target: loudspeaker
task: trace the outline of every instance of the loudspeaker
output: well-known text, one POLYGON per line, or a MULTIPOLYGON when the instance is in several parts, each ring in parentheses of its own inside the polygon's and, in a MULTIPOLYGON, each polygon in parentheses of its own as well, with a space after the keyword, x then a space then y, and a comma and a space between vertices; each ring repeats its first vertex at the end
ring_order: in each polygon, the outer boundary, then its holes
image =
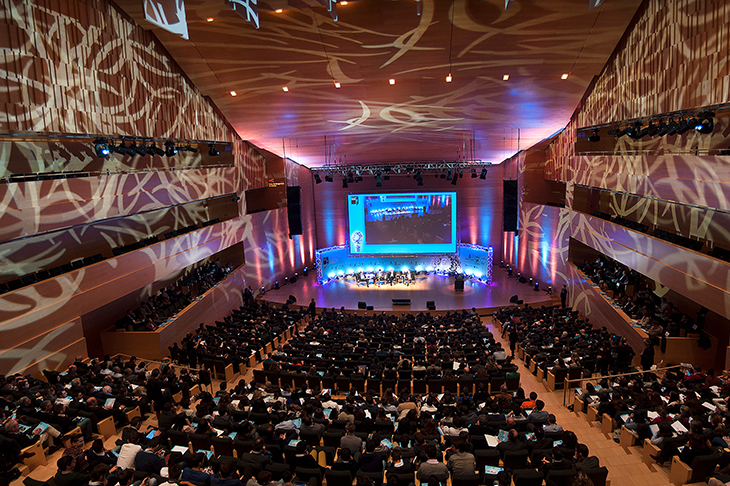
POLYGON ((522 305, 523 304, 523 300, 521 299, 520 299, 516 302, 518 305, 522 305))
POLYGON ((426 306, 428 310, 436 310, 435 303, 435 301, 427 301, 426 306))
POLYGON ((301 190, 300 186, 291 186, 287 188, 287 211, 289 231, 290 235, 302 235, 301 208, 301 190))
POLYGON ((503 231, 508 232, 512 232, 517 231, 518 215, 517 207, 518 205, 518 189, 516 180, 503 180, 503 231))
POLYGON ((289 281, 289 283, 294 284, 298 279, 298 277, 297 276, 293 276, 289 281))
POLYGON ((368 311, 372 311, 374 310, 374 306, 370 305, 372 306, 367 306, 366 310, 368 311))
POLYGON ((512 296, 509 301, 511 302, 509 303, 517 303, 518 301, 518 295, 516 294, 512 296))
POLYGON ((464 289, 464 278, 461 276, 457 276, 455 280, 455 291, 463 291, 464 289))
POLYGON ((392 299, 392 304, 395 305, 411 305, 411 299, 392 299))
POLYGON ((519 278, 519 282, 521 283, 525 283, 527 282, 527 278, 520 276, 519 278))
POLYGON ((358 309, 366 309, 367 307, 367 306, 366 302, 362 301, 359 301, 358 304, 358 309))

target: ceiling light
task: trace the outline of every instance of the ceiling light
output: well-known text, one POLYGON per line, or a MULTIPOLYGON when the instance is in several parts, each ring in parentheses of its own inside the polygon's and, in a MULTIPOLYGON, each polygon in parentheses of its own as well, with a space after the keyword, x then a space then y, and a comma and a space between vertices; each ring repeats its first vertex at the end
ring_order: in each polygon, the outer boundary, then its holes
POLYGON ((345 6, 349 3, 346 1, 342 1, 338 3, 341 4, 339 5, 345 6))
POLYGON ((509 80, 510 75, 508 74, 504 74, 502 79, 505 81, 509 80))
POLYGON ((334 84, 335 88, 337 88, 337 89, 341 88, 341 84, 339 82, 335 81, 334 84))
POLYGON ((389 83, 390 85, 394 85, 396 82, 396 80, 392 78, 390 80, 389 78, 389 83))
POLYGON ((126 151, 127 155, 132 156, 133 156, 137 154, 136 148, 136 144, 133 140, 132 143, 132 144, 126 147, 126 151))
POLYGON ((219 154, 219 153, 214 143, 210 144, 209 145, 209 149, 208 154, 211 156, 218 156, 219 154))
POLYGON ((685 119, 681 119, 679 123, 676 133, 680 135, 683 134, 694 127, 694 126, 690 124, 689 120, 685 119))
POLYGON ((165 150, 166 155, 169 157, 176 155, 178 151, 179 150, 175 147, 174 142, 168 140, 165 144, 166 149, 165 150))
POLYGON ((238 95, 237 94, 236 91, 230 91, 230 95, 234 97, 238 95))
POLYGON ((207 20, 206 18, 207 22, 213 22, 214 20, 214 18, 207 18, 207 20))
POLYGON ((666 122, 662 121, 661 121, 657 127, 656 135, 658 136, 662 136, 666 135, 669 130, 669 126, 666 122))
POLYGON ((283 86, 285 87, 282 87, 282 90, 285 92, 289 92, 289 88, 287 86, 283 86))
POLYGON ((449 73, 446 78, 446 82, 448 83, 452 82, 452 77, 451 73, 449 73))
POLYGON ((280 9, 276 9, 275 11, 278 15, 279 14, 283 12, 283 9, 279 8, 280 9))
POLYGON ((561 79, 566 80, 564 79, 568 79, 569 75, 568 73, 564 73, 563 75, 562 73, 561 79))
POLYGON ((94 141, 94 147, 96 156, 102 158, 106 157, 110 154, 110 150, 106 140, 104 139, 98 139, 94 141))
POLYGON ((113 147, 112 149, 115 153, 122 154, 122 155, 126 153, 126 147, 124 142, 123 140, 119 142, 119 145, 113 147))
POLYGON ((714 121, 713 119, 714 113, 707 112, 700 115, 697 119, 695 123, 694 128, 697 132, 704 134, 708 134, 713 132, 714 126, 714 121))
POLYGON ((147 147, 145 141, 142 141, 140 146, 139 144, 136 149, 138 155, 143 156, 147 155, 147 147))

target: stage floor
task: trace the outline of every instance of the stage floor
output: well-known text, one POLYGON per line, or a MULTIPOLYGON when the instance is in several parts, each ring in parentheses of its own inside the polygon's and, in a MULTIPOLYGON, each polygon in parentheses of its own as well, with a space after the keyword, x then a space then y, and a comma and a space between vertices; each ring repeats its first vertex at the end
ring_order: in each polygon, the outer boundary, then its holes
POLYGON ((418 275, 416 283, 406 286, 405 284, 358 286, 353 277, 335 280, 320 285, 316 280, 316 274, 310 273, 307 277, 299 278, 296 283, 283 286, 277 290, 270 290, 262 298, 272 302, 284 304, 290 295, 295 296, 297 305, 306 306, 313 297, 318 307, 358 310, 358 302, 363 301, 375 311, 426 311, 426 301, 434 301, 437 311, 458 310, 476 308, 481 311, 508 305, 511 296, 516 294, 525 304, 536 305, 551 305, 560 301, 556 295, 550 296, 544 291, 535 292, 528 284, 520 284, 516 277, 508 277, 504 268, 494 268, 493 284, 488 285, 480 281, 465 280, 463 293, 454 291, 454 276, 418 275), (411 306, 393 305, 392 299, 411 299, 411 306))

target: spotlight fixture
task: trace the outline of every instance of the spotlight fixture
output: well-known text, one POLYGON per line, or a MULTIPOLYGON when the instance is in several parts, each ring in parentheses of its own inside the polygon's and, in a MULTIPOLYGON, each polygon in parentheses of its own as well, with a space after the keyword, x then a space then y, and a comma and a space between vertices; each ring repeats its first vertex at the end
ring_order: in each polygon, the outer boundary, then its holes
POLYGON ((451 181, 451 185, 456 185, 459 177, 457 173, 454 173, 452 178, 451 181))
POLYGON ((275 12, 276 13, 278 14, 283 13, 283 9, 279 8, 280 9, 276 9, 275 12))
POLYGON ((206 19, 208 23, 209 21, 209 23, 214 21, 214 18, 207 18, 208 19, 206 19))
POLYGON ((590 142, 599 142, 600 140, 600 138, 599 129, 594 129, 592 133, 587 139, 590 142))
POLYGON ((208 154, 211 156, 218 156, 219 154, 219 153, 214 143, 210 144, 209 145, 209 149, 208 154))
POLYGON ((341 84, 339 82, 335 81, 334 84, 335 88, 337 88, 337 89, 341 88, 341 84))
POLYGON ((234 90, 230 91, 230 94, 232 97, 236 97, 237 95, 236 91, 232 91, 234 90))
POLYGON ((714 128, 714 113, 708 112, 700 115, 697 119, 695 123, 693 128, 698 132, 702 134, 708 134, 713 132, 714 128))
POLYGON ((325 177, 325 181, 328 182, 333 182, 333 175, 331 174, 326 174, 325 177))
POLYGON ((108 145, 106 140, 101 138, 94 141, 94 147, 95 153, 97 157, 103 158, 107 157, 110 153, 109 145, 108 145))
POLYGON ((147 155, 148 151, 145 141, 143 140, 140 145, 138 145, 136 149, 137 153, 139 156, 143 156, 147 155))
POLYGON ((396 80, 392 78, 388 80, 390 85, 394 85, 396 84, 396 80))
POLYGON ((479 177, 481 180, 485 180, 487 175, 487 169, 485 168, 483 168, 481 172, 479 177))
POLYGON ((448 83, 452 82, 452 78, 453 80, 451 73, 449 73, 446 78, 446 82, 448 83))
POLYGON ((502 79, 505 81, 509 80, 510 76, 509 74, 504 74, 502 79))
POLYGON ((136 142, 132 141, 131 145, 130 145, 126 147, 126 151, 127 155, 132 156, 133 156, 137 154, 136 147, 136 142))
POLYGON ((112 150, 114 152, 122 155, 126 153, 126 147, 124 141, 125 140, 121 140, 117 146, 113 146, 112 150))
POLYGON ((348 179, 345 177, 343 177, 342 180, 342 188, 348 188, 348 179))
POLYGON ((450 169, 448 169, 446 175, 445 179, 452 179, 452 170, 450 169))
POLYGON ((657 130, 655 134, 660 137, 666 135, 669 130, 669 126, 666 122, 662 121, 657 125, 657 130))
POLYGON ((677 121, 673 120, 671 120, 668 125, 668 129, 666 133, 666 135, 667 135, 671 136, 676 134, 678 129, 679 129, 679 125, 677 121))
POLYGON ((626 133, 630 138, 637 140, 641 138, 642 138, 642 126, 641 122, 637 121, 632 124, 628 129, 626 133))
POLYGON ((354 178, 354 174, 352 172, 348 172, 347 175, 347 182, 349 183, 353 183, 355 182, 354 178))
POLYGON ((382 187, 383 177, 381 172, 377 172, 376 177, 375 175, 376 187, 382 187))
POLYGON ((477 178, 478 176, 477 177, 476 169, 472 169, 471 174, 471 178, 477 178))
POLYGON ((168 140, 165 144, 165 154, 169 157, 176 155, 178 151, 179 150, 175 147, 174 142, 168 140))
POLYGON ((695 127, 694 126, 690 124, 689 120, 685 118, 684 118, 678 123, 678 127, 676 132, 679 136, 685 133, 691 129, 695 127))
POLYGON ((290 89, 286 86, 283 86, 282 89, 284 92, 288 92, 289 90, 290 89))
POLYGON ((147 151, 151 157, 152 156, 158 155, 160 156, 165 154, 165 152, 157 146, 155 142, 151 142, 150 146, 147 147, 147 151))
POLYGON ((561 79, 564 80, 568 79, 569 75, 569 73, 564 73, 563 75, 562 73, 561 79))
POLYGON ((198 153, 198 148, 194 147, 193 148, 189 142, 185 148, 186 151, 193 153, 198 153))
POLYGON ((313 176, 316 184, 318 184, 322 183, 321 177, 320 177, 319 173, 315 172, 313 176))

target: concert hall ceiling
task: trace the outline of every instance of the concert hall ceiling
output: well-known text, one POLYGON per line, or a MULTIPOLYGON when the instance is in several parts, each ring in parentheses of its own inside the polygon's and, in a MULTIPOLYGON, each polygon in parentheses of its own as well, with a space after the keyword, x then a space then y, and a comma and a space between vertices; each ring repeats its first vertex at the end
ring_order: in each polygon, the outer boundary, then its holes
POLYGON ((212 99, 242 137, 267 150, 312 167, 334 162, 348 164, 469 159, 497 162, 548 137, 565 126, 593 77, 599 74, 640 5, 641 0, 608 0, 591 12, 587 0, 515 0, 506 12, 503 0, 354 0, 337 6, 338 22, 314 0, 278 0, 259 0, 260 26, 258 30, 228 8, 223 0, 185 0, 190 41, 164 31, 143 20, 141 0, 117 0, 118 4, 143 27, 152 29, 195 85, 212 99), (450 71, 453 79, 445 82, 450 71))

